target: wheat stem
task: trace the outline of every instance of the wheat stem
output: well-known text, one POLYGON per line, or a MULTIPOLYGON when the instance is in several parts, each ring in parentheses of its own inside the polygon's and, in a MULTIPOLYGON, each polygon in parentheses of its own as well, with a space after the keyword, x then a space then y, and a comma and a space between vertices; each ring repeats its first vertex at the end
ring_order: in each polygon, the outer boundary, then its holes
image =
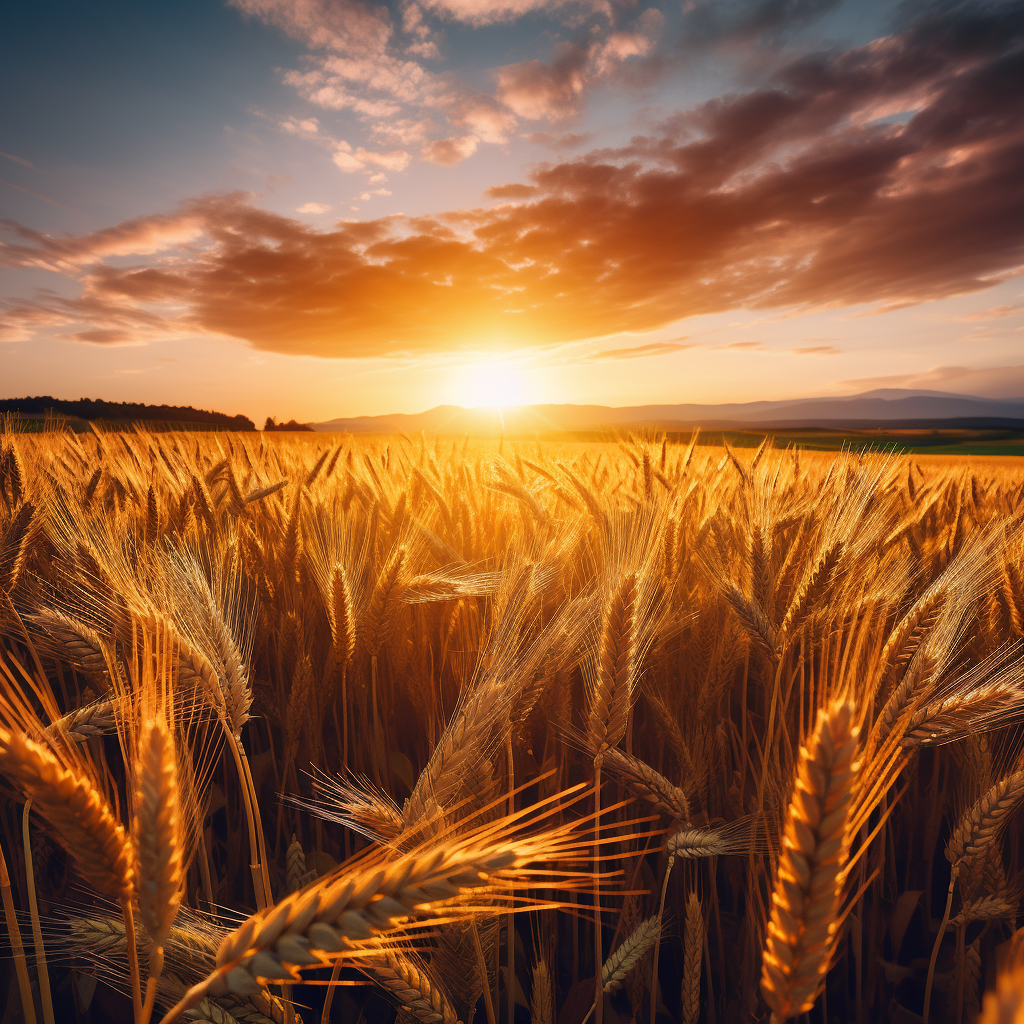
POLYGON ((950 917, 953 894, 958 874, 959 865, 954 864, 949 884, 944 913, 931 953, 926 981, 922 1018, 923 1024, 928 1024, 930 1012, 931 996, 936 964, 939 951, 950 917))
POLYGON ((11 885, 6 861, 1 847, 0 850, 0 892, 3 902, 5 918, 15 963, 23 1014, 27 1024, 36 1024, 36 1019, 34 1003, 23 943, 12 896, 11 885))
POLYGON ((654 1024, 656 1016, 658 986, 660 943, 663 924, 664 907, 671 874, 675 861, 675 853, 671 851, 668 857, 661 891, 657 921, 657 933, 654 945, 654 950, 650 991, 651 995, 651 1006, 650 1023, 654 1024))
POLYGON ((125 929, 126 947, 131 983, 133 1011, 133 1018, 136 1024, 142 1024, 142 998, 141 981, 133 910, 131 901, 123 898, 120 903, 125 929))
POLYGON ((48 968, 39 915, 30 838, 30 812, 33 800, 29 799, 25 802, 22 819, 22 825, 25 866, 31 925, 36 956, 36 966, 44 1020, 45 1024, 54 1024, 54 1015, 48 968))

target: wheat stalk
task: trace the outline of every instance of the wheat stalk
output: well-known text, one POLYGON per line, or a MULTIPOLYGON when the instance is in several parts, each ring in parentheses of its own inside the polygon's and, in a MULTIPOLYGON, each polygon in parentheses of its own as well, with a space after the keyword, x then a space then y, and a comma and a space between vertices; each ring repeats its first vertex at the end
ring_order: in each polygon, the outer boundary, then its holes
POLYGON ((326 954, 340 953, 359 942, 396 927, 396 923, 429 909, 432 903, 447 901, 467 890, 486 886, 520 863, 537 855, 531 847, 445 845, 413 853, 393 862, 345 871, 254 915, 223 939, 217 952, 217 970, 194 986, 164 1018, 162 1024, 171 1024, 177 1015, 209 994, 217 996, 229 993, 247 995, 259 990, 261 979, 289 981, 297 979, 296 968, 324 963, 326 954))
POLYGON ((683 976, 681 994, 681 1013, 683 1024, 696 1024, 700 1011, 701 969, 704 941, 704 920, 700 900, 695 892, 690 892, 688 896, 685 920, 683 968, 683 976))

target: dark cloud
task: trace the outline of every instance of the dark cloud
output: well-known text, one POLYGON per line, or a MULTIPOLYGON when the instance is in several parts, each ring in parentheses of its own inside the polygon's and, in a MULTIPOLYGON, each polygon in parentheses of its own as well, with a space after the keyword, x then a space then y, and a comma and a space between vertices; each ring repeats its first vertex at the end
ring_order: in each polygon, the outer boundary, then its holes
POLYGON ((842 350, 830 345, 819 345, 815 346, 810 346, 798 347, 791 350, 794 354, 803 355, 830 355, 841 354, 842 350))
MULTIPOLYGON (((987 288, 1024 265, 1024 4, 930 13, 901 34, 843 52, 811 55, 787 65, 764 89, 719 99, 681 114, 628 146, 538 168, 528 186, 497 186, 491 197, 524 199, 522 203, 454 212, 435 218, 344 223, 326 232, 260 209, 243 195, 198 198, 172 214, 140 218, 85 236, 58 239, 21 229, 0 254, 10 264, 43 266, 78 275, 84 288, 77 299, 42 297, 8 311, 8 330, 130 330, 144 336, 188 330, 229 335, 263 349, 328 356, 374 356, 413 351, 519 348, 659 329, 688 317, 738 308, 795 309, 872 304, 889 308, 987 288), (151 254, 133 266, 123 266, 129 254, 151 254)), ((547 97, 563 95, 556 81, 547 97)))
POLYGON ((774 36, 805 25, 838 6, 842 0, 693 0, 684 6, 684 45, 693 46, 717 40, 774 36))
POLYGON ((526 140, 534 144, 549 146, 556 150, 575 149, 581 147, 593 138, 593 133, 566 133, 560 135, 548 132, 536 132, 525 135, 526 140))
POLYGON ((69 340, 79 341, 104 346, 123 346, 137 343, 137 338, 130 332, 124 330, 110 329, 92 329, 68 335, 69 340))

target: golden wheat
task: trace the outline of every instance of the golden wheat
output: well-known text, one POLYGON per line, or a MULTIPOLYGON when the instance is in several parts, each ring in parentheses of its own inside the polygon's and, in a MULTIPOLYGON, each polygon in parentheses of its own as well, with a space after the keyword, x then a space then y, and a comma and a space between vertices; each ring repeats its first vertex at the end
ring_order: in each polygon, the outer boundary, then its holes
MULTIPOLYGON (((190 992, 205 993, 186 1018, 287 1024, 293 998, 323 1022, 356 1016, 513 1024, 529 991, 536 1024, 579 1024, 587 1007, 664 1020, 765 1020, 807 1010, 813 1021, 914 1017, 968 1021, 1020 910, 1021 849, 1014 830, 1024 752, 1020 640, 1024 609, 1024 478, 1010 462, 783 451, 769 443, 645 434, 604 442, 155 433, 5 433, 0 440, 0 764, 7 795, 28 799, 75 867, 74 890, 67 888, 68 860, 36 831, 19 836, 13 811, 4 817, 11 867, 11 905, 27 906, 38 950, 37 999, 55 1007, 89 973, 106 989, 92 1017, 143 1015, 134 962, 164 949, 155 1000, 166 1011, 190 992), (395 878, 418 858, 484 848, 505 814, 524 826, 550 812, 565 829, 600 812, 588 838, 554 843, 544 863, 437 900, 395 878), (367 902, 324 907, 346 879, 364 888, 367 902), (594 773, 595 805, 564 791, 594 773), (603 991, 639 948, 637 934, 652 940, 622 980, 603 991), (154 716, 152 678, 160 678, 165 733, 154 716)), ((18 989, 26 992, 33 966, 22 957, 18 989)))

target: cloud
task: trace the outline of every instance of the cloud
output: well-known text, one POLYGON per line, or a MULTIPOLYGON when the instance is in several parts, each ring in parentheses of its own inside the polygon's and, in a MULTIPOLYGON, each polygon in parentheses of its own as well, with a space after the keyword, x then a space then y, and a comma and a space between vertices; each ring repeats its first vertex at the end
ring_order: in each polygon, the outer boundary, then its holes
POLYGON ((303 214, 321 214, 329 212, 331 208, 329 205, 316 202, 308 202, 297 208, 296 212, 303 214))
POLYGON ((620 360, 659 356, 696 347, 696 344, 682 344, 678 342, 659 342, 634 347, 622 348, 601 351, 589 357, 589 361, 620 360))
POLYGON ((951 319, 962 322, 989 321, 1024 313, 1024 306, 1015 306, 1007 304, 991 307, 985 310, 955 316, 951 319))
POLYGON ((497 95, 500 101, 522 118, 529 120, 557 120, 572 116, 583 93, 587 78, 586 70, 589 57, 588 51, 574 44, 563 44, 556 60, 551 65, 538 60, 530 60, 507 66, 499 70, 497 95))
POLYGON ((31 169, 35 169, 35 165, 26 159, 21 157, 4 152, 0 152, 0 156, 31 169))
POLYGON ((593 137, 593 133, 567 133, 559 135, 547 132, 534 132, 524 136, 531 144, 546 145, 557 150, 577 148, 590 141, 593 137))
POLYGON ((407 151, 396 150, 383 153, 365 150, 362 146, 354 149, 347 142, 342 142, 331 158, 336 166, 343 171, 350 173, 361 171, 371 167, 379 167, 391 171, 402 171, 407 167, 412 157, 407 151))
POLYGON ((737 40, 777 36, 791 29, 803 26, 838 6, 842 0, 689 0, 684 6, 683 26, 685 43, 690 47, 720 40, 737 40))
POLYGON ((140 343, 137 335, 127 331, 115 329, 92 329, 63 336, 68 340, 83 342, 108 347, 127 347, 134 346, 140 343))
MULTIPOLYGON (((606 0, 430 0, 405 0, 397 27, 387 9, 354 0, 229 0, 231 5, 303 42, 312 51, 304 55, 302 67, 283 71, 282 79, 309 103, 327 111, 352 111, 375 139, 419 147, 423 160, 450 167, 471 155, 479 144, 505 144, 522 119, 557 121, 576 116, 588 91, 597 83, 613 78, 625 65, 642 65, 662 33, 665 17, 655 8, 647 8, 629 24, 616 27, 619 17, 606 0), (438 33, 428 22, 426 14, 478 26, 517 18, 532 11, 573 13, 574 18, 599 13, 583 34, 581 20, 574 24, 582 42, 557 42, 552 62, 526 61, 495 70, 493 94, 469 85, 454 73, 433 73, 423 62, 439 58, 438 33), (435 116, 448 124, 434 125, 435 116)), ((281 128, 309 141, 324 143, 317 118, 283 120, 281 128)), ((587 135, 564 135, 560 141, 562 148, 583 144, 587 135)), ((360 170, 345 154, 334 159, 345 170, 360 170)))
POLYGON ((505 66, 497 71, 497 99, 523 119, 558 121, 574 116, 589 86, 612 75, 624 62, 634 57, 644 57, 651 51, 664 23, 664 16, 656 8, 647 8, 637 20, 634 31, 617 32, 591 41, 586 45, 564 42, 556 46, 554 60, 549 63, 531 60, 505 66))
POLYGON ((444 99, 448 122, 455 126, 467 130, 484 142, 500 144, 504 143, 514 129, 517 122, 517 116, 493 97, 479 92, 473 93, 456 91, 444 99))
POLYGON ((756 341, 746 341, 726 344, 714 347, 721 350, 758 351, 767 350, 762 342, 756 341))
POLYGON ((485 190, 485 195, 490 198, 508 200, 534 198, 540 193, 540 189, 536 186, 519 183, 510 183, 497 186, 493 186, 485 190))
POLYGON ((425 160, 446 167, 454 166, 475 153, 478 145, 477 139, 472 136, 464 136, 437 140, 424 147, 422 154, 425 160))
POLYGON ((540 11, 550 12, 566 8, 574 9, 579 12, 608 12, 608 6, 605 0, 425 0, 424 7, 453 20, 477 26, 513 21, 529 13, 540 11))
MULTIPOLYGON (((1019 178, 1024 139, 1024 8, 1007 6, 927 18, 898 35, 854 49, 811 55, 783 66, 766 86, 685 110, 627 146, 539 166, 515 202, 453 211, 440 216, 347 223, 326 231, 258 208, 246 195, 199 197, 172 213, 143 217, 81 236, 54 238, 16 226, 0 257, 8 265, 48 267, 76 277, 83 289, 78 299, 47 298, 8 312, 9 331, 124 329, 151 335, 188 331, 236 337, 257 348, 288 353, 357 357, 462 350, 483 344, 505 350, 663 329, 689 317, 741 308, 792 311, 870 304, 886 308, 983 290, 1024 267, 1024 189, 1019 178), (876 123, 859 116, 864 110, 911 95, 929 98, 905 123, 876 123)), ((406 150, 376 152, 346 144, 334 154, 350 169, 402 169, 409 161, 406 150)), ((513 198, 505 184, 491 198, 513 198)))
MULTIPOLYGON (((62 204, 46 196, 4 179, 0 179, 0 183, 8 187, 21 192, 50 205, 69 212, 78 213, 79 211, 62 204)), ((13 157, 10 159, 18 159, 13 157)))
POLYGON ((830 345, 818 345, 812 346, 799 347, 789 350, 795 354, 802 355, 832 355, 841 354, 842 350, 830 345))
POLYGON ((228 0, 229 4, 246 14, 278 28, 314 49, 326 49, 342 53, 371 55, 383 52, 394 30, 386 9, 382 6, 372 6, 353 0, 228 0))

